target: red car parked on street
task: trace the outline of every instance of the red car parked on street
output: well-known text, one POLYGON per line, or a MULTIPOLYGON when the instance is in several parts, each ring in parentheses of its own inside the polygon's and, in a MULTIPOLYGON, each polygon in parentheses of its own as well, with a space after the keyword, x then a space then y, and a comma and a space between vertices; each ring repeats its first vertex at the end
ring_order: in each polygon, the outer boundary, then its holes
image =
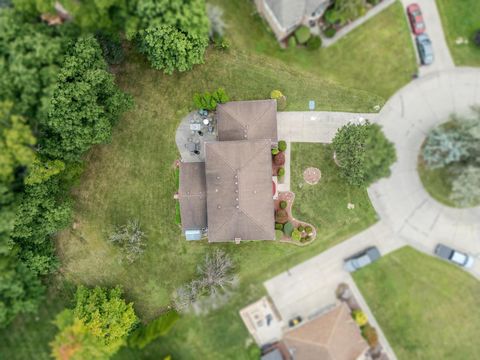
POLYGON ((415 35, 419 35, 425 32, 425 23, 423 19, 422 13, 418 4, 414 3, 410 4, 407 8, 407 12, 408 16, 412 29, 412 30, 415 35))

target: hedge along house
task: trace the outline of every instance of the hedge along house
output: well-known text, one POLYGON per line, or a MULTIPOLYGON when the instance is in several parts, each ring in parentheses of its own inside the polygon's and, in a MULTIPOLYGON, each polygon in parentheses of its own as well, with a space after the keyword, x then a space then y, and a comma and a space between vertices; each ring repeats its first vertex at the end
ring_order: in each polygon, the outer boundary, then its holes
POLYGON ((301 25, 305 25, 310 27, 315 25, 320 18, 331 4, 332 0, 254 0, 259 13, 265 18, 279 42, 283 42, 301 25))
POLYGON ((231 102, 217 106, 216 116, 218 131, 218 141, 205 142, 205 162, 187 163, 183 161, 180 165, 180 184, 178 196, 180 205, 182 228, 187 240, 199 240, 203 235, 207 235, 210 242, 221 242, 249 240, 275 240, 274 219, 274 207, 272 185, 272 160, 271 149, 277 142, 276 100, 271 100, 231 102))

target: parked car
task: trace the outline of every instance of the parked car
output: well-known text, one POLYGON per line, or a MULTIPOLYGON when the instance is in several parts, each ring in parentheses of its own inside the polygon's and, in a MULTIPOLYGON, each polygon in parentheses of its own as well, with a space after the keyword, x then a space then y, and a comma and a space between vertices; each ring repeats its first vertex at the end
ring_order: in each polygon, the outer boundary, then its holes
POLYGON ((375 247, 370 247, 357 254, 345 260, 344 265, 344 269, 349 272, 353 272, 370 264, 377 260, 381 257, 379 250, 375 247))
POLYGON ((433 63, 434 58, 432 44, 427 34, 423 33, 425 34, 418 35, 416 38, 416 42, 421 62, 424 65, 429 65, 433 63))
POLYGON ((438 244, 435 249, 435 254, 441 258, 451 262, 462 267, 469 268, 473 267, 474 260, 471 256, 467 254, 453 249, 447 246, 442 244, 438 244))
POLYGON ((415 35, 419 35, 425 32, 425 24, 421 10, 418 4, 414 3, 410 4, 407 8, 407 13, 412 29, 412 30, 415 35))

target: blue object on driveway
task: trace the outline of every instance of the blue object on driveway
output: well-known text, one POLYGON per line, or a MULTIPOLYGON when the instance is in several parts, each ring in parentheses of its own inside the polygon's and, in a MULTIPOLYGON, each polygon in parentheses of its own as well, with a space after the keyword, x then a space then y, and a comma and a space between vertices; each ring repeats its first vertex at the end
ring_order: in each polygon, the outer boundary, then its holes
POLYGON ((309 103, 309 110, 315 110, 315 102, 314 100, 310 100, 309 103))

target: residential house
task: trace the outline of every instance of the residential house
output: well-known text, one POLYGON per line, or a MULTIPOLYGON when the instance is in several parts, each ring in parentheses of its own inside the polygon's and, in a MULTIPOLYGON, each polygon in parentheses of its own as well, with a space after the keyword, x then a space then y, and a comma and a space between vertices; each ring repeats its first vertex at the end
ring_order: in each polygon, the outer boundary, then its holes
POLYGON ((210 242, 253 240, 275 240, 275 228, 272 177, 272 160, 271 149, 277 142, 276 100, 270 100, 233 102, 218 105, 216 115, 218 141, 205 142, 205 162, 180 163, 180 184, 178 196, 180 208, 182 227, 187 240, 197 240, 206 234, 210 242))
POLYGON ((301 25, 311 26, 317 22, 331 4, 333 0, 254 0, 259 13, 265 18, 273 31, 278 41, 282 42, 301 25))

